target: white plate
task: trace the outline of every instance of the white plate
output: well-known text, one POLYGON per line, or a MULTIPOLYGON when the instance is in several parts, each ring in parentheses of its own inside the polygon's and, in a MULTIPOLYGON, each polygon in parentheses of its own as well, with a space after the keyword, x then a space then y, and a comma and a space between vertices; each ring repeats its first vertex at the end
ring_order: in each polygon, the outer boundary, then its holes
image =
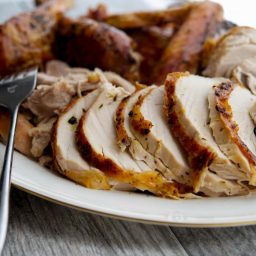
MULTIPOLYGON (((43 198, 62 204, 79 209, 103 215, 142 222, 177 225, 184 226, 200 226, 204 227, 215 226, 229 226, 256 223, 256 195, 241 197, 220 198, 191 200, 176 200, 164 199, 138 193, 132 193, 116 191, 102 191, 87 189, 68 180, 28 159, 19 153, 15 153, 13 162, 12 183, 16 186, 24 190, 43 198)), ((4 146, 0 143, 0 155, 3 156, 4 146)))
MULTIPOLYGON (((159 198, 143 194, 112 191, 100 191, 87 189, 68 180, 49 170, 42 167, 18 153, 14 153, 12 177, 12 183, 16 186, 24 190, 43 198, 68 206, 82 210, 103 215, 136 221, 160 224, 168 224, 180 226, 197 226, 201 227, 220 226, 230 226, 250 224, 256 223, 256 195, 252 195, 244 197, 221 198, 193 200, 182 200, 178 201, 159 198)), ((135 5, 141 9, 149 9, 162 7, 164 0, 160 1, 136 0, 123 1, 117 0, 105 0, 111 8, 111 10, 120 11, 124 10, 126 11, 133 10, 135 5), (161 5, 156 4, 158 1, 161 5)), ((82 3, 95 3, 95 0, 90 2, 80 0, 80 10, 84 10, 81 7, 82 3)), ((0 156, 3 157, 4 146, 0 144, 0 156)), ((74 11, 71 15, 75 15, 74 11)))

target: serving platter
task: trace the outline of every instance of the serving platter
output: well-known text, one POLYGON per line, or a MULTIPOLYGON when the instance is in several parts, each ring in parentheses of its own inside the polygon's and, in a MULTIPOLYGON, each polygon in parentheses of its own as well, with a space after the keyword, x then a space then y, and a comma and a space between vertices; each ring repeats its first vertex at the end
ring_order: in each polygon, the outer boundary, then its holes
MULTIPOLYGON (((115 191, 103 191, 87 189, 70 181, 54 172, 40 166, 35 162, 28 159, 15 151, 14 158, 12 176, 12 184, 19 188, 35 195, 60 204, 77 209, 111 217, 141 222, 170 225, 194 227, 233 226, 251 224, 256 223, 256 194, 253 193, 247 196, 224 198, 207 198, 195 200, 174 200, 159 198, 147 194, 115 191)), ((112 12, 116 12, 140 10, 146 10, 162 8, 172 1, 138 0, 123 1, 121 5, 119 0, 87 1, 77 1, 76 10, 70 11, 69 15, 74 16, 80 14, 77 10, 83 10, 90 5, 94 5, 98 2, 106 2, 112 12)), ((3 160, 4 146, 0 143, 0 163, 3 160)))
MULTIPOLYGON (((229 226, 242 225, 256 223, 256 194, 252 194, 248 196, 224 198, 211 198, 187 200, 175 200, 165 199, 139 193, 115 191, 103 191, 87 189, 68 180, 28 159, 22 155, 16 152, 14 156, 12 178, 12 182, 14 186, 48 200, 81 210, 117 218, 142 222, 161 224, 167 224, 181 226, 196 226, 200 227, 221 226, 229 226)), ((0 155, 3 156, 4 146, 0 144, 0 155)))

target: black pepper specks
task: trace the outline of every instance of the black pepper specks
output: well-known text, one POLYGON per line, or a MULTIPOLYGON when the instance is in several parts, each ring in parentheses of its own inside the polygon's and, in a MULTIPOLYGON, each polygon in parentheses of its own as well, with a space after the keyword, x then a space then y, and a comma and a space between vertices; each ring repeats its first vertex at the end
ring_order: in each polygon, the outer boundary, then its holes
POLYGON ((256 126, 253 131, 255 136, 256 136, 256 126))
POLYGON ((128 117, 132 117, 133 115, 133 111, 130 111, 128 115, 130 116, 128 117))
POLYGON ((77 118, 73 116, 68 120, 69 125, 70 124, 73 125, 77 124, 77 118))

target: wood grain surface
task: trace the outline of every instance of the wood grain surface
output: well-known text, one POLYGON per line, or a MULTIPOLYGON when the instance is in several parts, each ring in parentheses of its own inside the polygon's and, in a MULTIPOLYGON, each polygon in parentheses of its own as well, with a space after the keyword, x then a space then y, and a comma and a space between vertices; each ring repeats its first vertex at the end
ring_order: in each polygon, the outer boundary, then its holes
POLYGON ((149 225, 111 219, 86 213, 71 209, 49 202, 13 188, 11 194, 10 223, 6 243, 3 254, 5 256, 50 256, 54 255, 67 256, 71 255, 80 256, 96 256, 107 255, 130 256, 134 255, 153 256, 163 255, 174 256, 186 256, 190 255, 197 256, 206 256, 210 255, 217 256, 256 256, 256 226, 252 226, 232 228, 199 229, 185 228, 173 228, 166 226, 161 226, 149 225))
POLYGON ((83 255, 91 256, 102 255, 139 255, 148 256, 169 255, 186 256, 187 254, 175 236, 169 228, 165 226, 146 225, 110 219, 81 212, 51 203, 13 188, 11 195, 11 209, 9 230, 5 248, 3 255, 7 256, 14 255, 20 256, 25 255, 38 256, 49 255, 74 255, 78 256, 83 255))

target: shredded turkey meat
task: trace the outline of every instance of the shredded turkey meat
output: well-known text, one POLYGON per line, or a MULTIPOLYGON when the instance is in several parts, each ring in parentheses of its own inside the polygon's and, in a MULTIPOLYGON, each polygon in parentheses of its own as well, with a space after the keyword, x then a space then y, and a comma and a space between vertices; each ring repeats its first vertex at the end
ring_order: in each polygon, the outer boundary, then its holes
POLYGON ((56 117, 53 117, 47 120, 43 120, 35 127, 31 129, 29 134, 32 138, 32 142, 31 153, 34 157, 38 157, 42 156, 45 149, 49 144, 51 139, 52 133, 52 129, 54 124, 56 120, 56 117))
POLYGON ((83 92, 87 92, 96 89, 104 83, 109 81, 118 87, 122 87, 127 91, 131 93, 135 91, 135 86, 120 76, 113 72, 104 72, 99 69, 92 71, 82 68, 71 68, 64 62, 54 60, 47 63, 46 68, 46 73, 39 73, 38 78, 37 87, 36 89, 23 105, 24 108, 28 109, 37 117, 37 121, 48 119, 60 113, 70 102, 75 95, 82 96, 83 92))
POLYGON ((45 118, 49 118, 55 114, 57 114, 62 111, 71 100, 76 93, 74 87, 70 85, 64 80, 60 80, 52 85, 39 85, 23 106, 31 111, 35 115, 36 115, 39 120, 41 120, 45 118))

